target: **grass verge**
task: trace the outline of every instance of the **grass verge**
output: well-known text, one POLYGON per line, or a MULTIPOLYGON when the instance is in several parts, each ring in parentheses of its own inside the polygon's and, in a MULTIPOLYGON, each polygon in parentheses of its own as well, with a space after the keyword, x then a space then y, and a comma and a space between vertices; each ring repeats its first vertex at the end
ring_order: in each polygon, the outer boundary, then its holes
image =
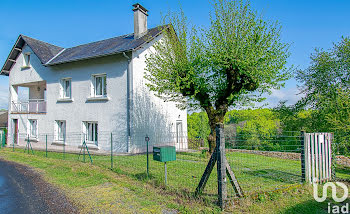
MULTIPOLYGON (((182 160, 169 165, 170 175, 169 179, 170 187, 165 187, 162 182, 163 174, 162 170, 163 164, 151 161, 151 179, 146 179, 143 155, 131 156, 121 156, 115 157, 115 166, 113 170, 108 169, 108 157, 102 156, 93 156, 94 164, 86 163, 77 160, 77 155, 67 154, 62 161, 62 154, 50 152, 49 158, 45 158, 45 152, 35 151, 35 155, 25 154, 22 149, 14 152, 9 149, 1 149, 0 157, 30 166, 36 169, 43 175, 44 179, 63 190, 73 203, 79 208, 82 213, 157 213, 217 213, 221 212, 215 204, 216 198, 210 194, 213 189, 209 189, 204 196, 198 199, 193 197, 191 193, 196 183, 190 180, 194 174, 202 173, 205 166, 201 162, 200 154, 179 154, 178 159, 182 160), (188 164, 175 165, 184 162, 188 164)), ((239 180, 245 185, 244 189, 253 188, 254 183, 260 187, 255 190, 263 190, 242 199, 234 199, 230 203, 234 202, 236 206, 228 206, 227 211, 235 213, 259 213, 263 212, 274 213, 300 213, 302 209, 304 213, 326 213, 327 203, 317 203, 312 196, 312 189, 308 186, 295 186, 285 190, 269 191, 278 185, 290 182, 280 174, 269 170, 267 162, 263 162, 262 157, 255 157, 250 154, 246 157, 241 154, 232 154, 228 158, 231 164, 235 164, 242 171, 237 173, 239 180), (274 180, 270 176, 275 176, 274 180)), ((281 172, 287 168, 292 168, 292 172, 297 169, 297 163, 292 162, 282 162, 273 169, 281 172)), ((346 174, 347 169, 343 169, 342 173, 346 174)), ((211 179, 215 180, 215 176, 211 175, 211 179)))

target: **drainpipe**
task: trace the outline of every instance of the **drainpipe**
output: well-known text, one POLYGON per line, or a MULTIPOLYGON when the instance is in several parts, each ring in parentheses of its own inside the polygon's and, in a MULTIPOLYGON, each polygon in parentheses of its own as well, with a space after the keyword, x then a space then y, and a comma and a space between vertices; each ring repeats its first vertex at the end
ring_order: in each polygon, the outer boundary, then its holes
POLYGON ((124 52, 123 51, 123 55, 127 60, 128 64, 127 65, 127 137, 128 135, 127 144, 127 153, 129 153, 129 149, 131 142, 131 133, 132 125, 131 120, 132 102, 132 97, 133 81, 131 69, 131 58, 124 52))

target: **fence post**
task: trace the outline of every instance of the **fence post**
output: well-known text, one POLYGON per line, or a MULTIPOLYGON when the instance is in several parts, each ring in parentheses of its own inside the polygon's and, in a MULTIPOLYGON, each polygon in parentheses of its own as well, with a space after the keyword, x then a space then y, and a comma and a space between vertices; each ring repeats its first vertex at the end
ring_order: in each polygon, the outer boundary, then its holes
POLYGON ((84 145, 83 152, 83 161, 85 164, 85 149, 86 143, 84 139, 84 142, 83 147, 84 145))
POLYGON ((7 142, 6 143, 8 136, 7 138, 8 134, 8 131, 5 131, 3 137, 3 145, 1 146, 5 147, 5 145, 7 142))
POLYGON ((46 155, 45 155, 47 159, 48 154, 47 153, 48 152, 47 149, 47 134, 46 136, 46 155))
MULTIPOLYGON (((331 179, 333 182, 336 178, 336 171, 335 171, 337 163, 336 162, 336 158, 337 152, 336 150, 337 144, 335 144, 334 140, 335 138, 334 133, 331 133, 330 140, 331 138, 331 165, 332 163, 331 168, 331 179)), ((338 150, 339 152, 339 149, 338 150)))
POLYGON ((217 166, 218 186, 218 192, 219 206, 220 206, 222 210, 224 210, 227 197, 226 175, 226 165, 225 148, 224 127, 222 123, 218 123, 217 125, 216 123, 216 142, 218 150, 217 151, 217 166))
POLYGON ((305 131, 301 131, 300 136, 301 152, 301 181, 303 184, 306 180, 305 165, 305 131))
POLYGON ((112 133, 110 134, 111 140, 111 169, 113 169, 113 146, 112 133))
POLYGON ((147 158, 147 177, 149 180, 149 138, 147 134, 145 138, 146 144, 147 149, 146 147, 147 158))
POLYGON ((13 153, 14 151, 15 138, 16 137, 13 132, 13 153))
POLYGON ((29 153, 29 136, 28 134, 27 142, 28 150, 28 155, 29 153))
POLYGON ((1 145, 2 148, 5 147, 6 140, 6 136, 5 129, 2 134, 1 145))
POLYGON ((65 159, 65 145, 66 141, 66 137, 64 134, 63 148, 63 159, 65 159))
POLYGON ((167 186, 167 166, 165 161, 164 163, 165 175, 164 179, 165 177, 165 186, 167 186))

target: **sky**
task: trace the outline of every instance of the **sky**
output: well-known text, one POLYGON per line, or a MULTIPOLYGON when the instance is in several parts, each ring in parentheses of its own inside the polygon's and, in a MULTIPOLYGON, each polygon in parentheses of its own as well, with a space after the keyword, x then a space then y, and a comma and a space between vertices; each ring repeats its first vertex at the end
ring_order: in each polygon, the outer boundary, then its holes
MULTIPOLYGON (((58 1, 12 0, 1 0, 0 5, 0 65, 3 65, 18 36, 22 34, 56 45, 66 48, 82 44, 126 34, 133 32, 133 19, 132 4, 139 3, 149 10, 148 23, 149 28, 154 27, 161 24, 161 14, 166 13, 169 9, 175 11, 181 6, 189 20, 197 26, 208 26, 211 7, 210 1, 206 0, 138 0, 125 0, 121 1, 111 0, 62 0, 58 1)), ((350 26, 350 1, 346 0, 325 1, 321 0, 251 0, 252 7, 264 16, 264 20, 278 21, 282 26, 282 41, 291 44, 291 55, 288 61, 288 66, 292 65, 299 69, 306 69, 310 63, 310 54, 314 52, 315 48, 322 48, 326 50, 332 47, 333 43, 339 42, 342 36, 349 36, 350 26)), ((293 77, 286 82, 285 88, 278 90, 273 90, 272 94, 268 96, 266 102, 270 107, 274 107, 280 100, 288 100, 288 104, 293 104, 302 96, 298 94, 297 83, 293 77)), ((0 108, 7 108, 8 102, 8 77, 0 75, 0 108)))

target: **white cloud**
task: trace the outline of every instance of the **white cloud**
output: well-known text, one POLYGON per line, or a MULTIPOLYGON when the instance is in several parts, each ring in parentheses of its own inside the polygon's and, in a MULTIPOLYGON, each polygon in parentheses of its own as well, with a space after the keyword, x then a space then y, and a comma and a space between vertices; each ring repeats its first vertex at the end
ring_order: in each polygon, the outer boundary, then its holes
POLYGON ((287 101, 286 104, 289 105, 295 104, 296 102, 302 98, 302 95, 300 95, 298 89, 295 87, 291 87, 293 88, 283 88, 279 90, 277 90, 273 89, 271 95, 265 95, 266 99, 263 103, 258 105, 259 106, 261 106, 263 104, 267 104, 267 108, 268 107, 272 108, 277 106, 280 100, 281 101, 287 101))

